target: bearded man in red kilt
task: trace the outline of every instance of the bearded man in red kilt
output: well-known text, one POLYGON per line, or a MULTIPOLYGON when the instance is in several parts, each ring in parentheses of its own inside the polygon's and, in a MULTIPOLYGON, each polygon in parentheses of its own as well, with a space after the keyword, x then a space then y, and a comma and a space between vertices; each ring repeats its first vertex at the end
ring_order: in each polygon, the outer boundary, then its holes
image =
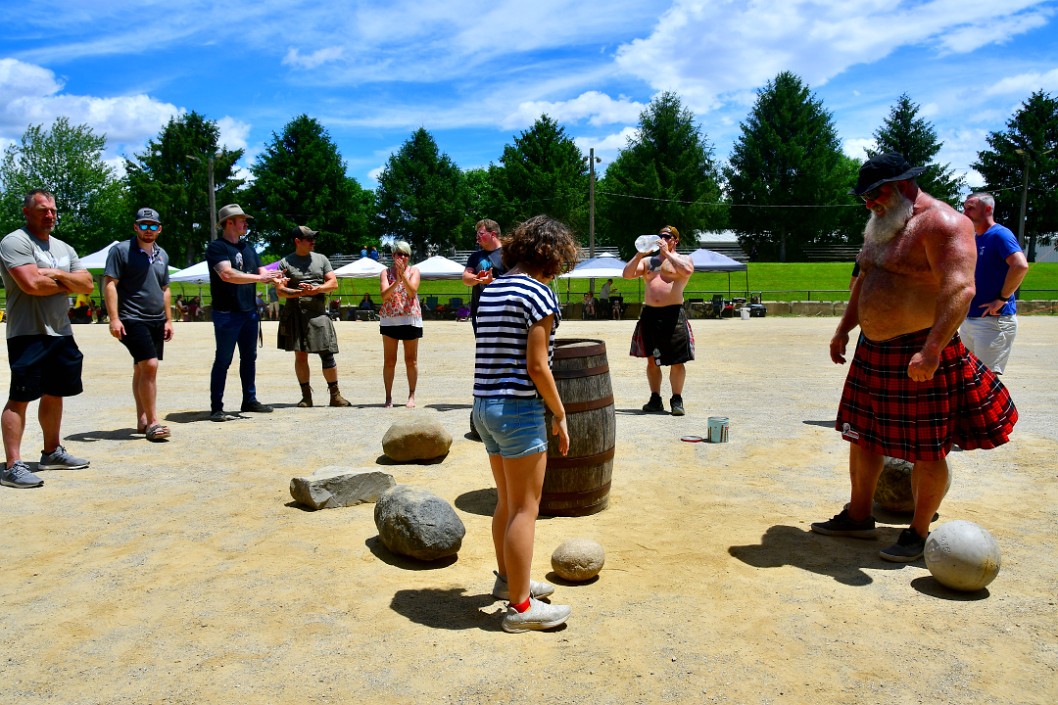
POLYGON ((1008 393, 997 377, 963 346, 957 332, 974 294, 975 234, 971 220, 921 190, 914 180, 925 168, 912 166, 896 152, 875 156, 862 166, 853 193, 863 199, 871 214, 858 260, 861 271, 830 346, 832 361, 843 365, 850 332, 859 325, 860 335, 844 387, 835 427, 850 444, 851 499, 844 509, 830 520, 812 524, 811 530, 824 535, 874 538, 876 521, 871 514, 873 497, 886 455, 913 462, 912 485, 915 502, 914 518, 893 546, 880 550, 881 559, 906 563, 922 557, 930 525, 947 489, 949 469, 945 458, 954 444, 965 450, 993 448, 1006 443, 1019 415, 1008 393))

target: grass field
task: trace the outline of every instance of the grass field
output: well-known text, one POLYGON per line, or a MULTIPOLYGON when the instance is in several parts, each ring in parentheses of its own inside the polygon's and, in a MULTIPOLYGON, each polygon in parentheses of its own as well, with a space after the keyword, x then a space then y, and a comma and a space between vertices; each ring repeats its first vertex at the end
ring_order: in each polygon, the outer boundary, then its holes
MULTIPOLYGON (((686 298, 710 299, 713 294, 722 294, 726 298, 760 294, 763 301, 842 301, 848 299, 848 287, 852 263, 749 263, 747 272, 724 273, 695 273, 686 289, 686 298)), ((1032 263, 1023 285, 1020 298, 1028 300, 1058 300, 1058 263, 1032 263)), ((435 296, 443 303, 455 296, 469 300, 469 290, 458 280, 423 280, 419 293, 424 297, 435 296)), ((343 305, 354 305, 366 291, 378 302, 378 280, 371 279, 341 279, 339 292, 343 305)), ((590 286, 587 279, 559 280, 556 287, 562 301, 578 301, 590 286)), ((631 303, 642 299, 642 284, 636 281, 615 280, 614 290, 631 303)), ((199 296, 208 304, 210 287, 206 284, 173 284, 173 297, 181 293, 186 297, 199 296)), ((595 291, 601 287, 603 280, 595 280, 595 291)), ((6 293, 0 288, 0 296, 6 300, 6 293)), ((93 298, 99 299, 98 285, 93 298)))

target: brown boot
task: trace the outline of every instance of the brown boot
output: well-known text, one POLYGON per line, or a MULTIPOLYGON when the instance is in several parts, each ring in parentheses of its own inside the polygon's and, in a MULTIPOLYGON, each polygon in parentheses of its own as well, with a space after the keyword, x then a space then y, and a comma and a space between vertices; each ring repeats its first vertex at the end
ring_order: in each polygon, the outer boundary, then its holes
POLYGON ((328 387, 330 395, 330 407, 349 407, 353 405, 342 396, 339 390, 338 383, 334 382, 335 383, 329 383, 328 387))
POLYGON ((301 383, 302 395, 302 399, 298 402, 297 406, 302 408, 313 407, 312 389, 309 383, 301 383))

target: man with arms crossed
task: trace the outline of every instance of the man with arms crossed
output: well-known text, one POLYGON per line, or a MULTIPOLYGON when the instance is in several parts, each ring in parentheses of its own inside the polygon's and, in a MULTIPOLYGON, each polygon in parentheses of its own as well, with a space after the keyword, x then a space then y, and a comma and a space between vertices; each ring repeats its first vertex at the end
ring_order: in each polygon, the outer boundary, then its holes
POLYGON ((170 438, 170 429, 159 421, 156 406, 158 365, 163 356, 164 343, 171 340, 174 332, 171 313, 169 281, 169 256, 157 243, 162 227, 157 210, 142 207, 136 214, 133 237, 115 245, 109 251, 105 270, 104 297, 108 315, 110 333, 127 347, 134 360, 133 391, 136 407, 136 429, 152 442, 170 438))
POLYGON ((644 278, 646 291, 644 306, 633 336, 630 355, 647 359, 646 372, 651 395, 643 410, 649 412, 664 412, 664 406, 660 394, 662 382, 661 365, 670 366, 669 378, 672 394, 670 402, 672 416, 681 416, 685 414, 682 392, 686 374, 684 362, 694 360, 694 337, 683 307, 683 292, 694 270, 691 259, 675 252, 680 240, 679 231, 673 226, 665 226, 660 230, 659 251, 654 255, 637 252, 624 268, 623 275, 625 279, 644 278))
POLYGON ((977 260, 975 271, 976 293, 970 305, 968 314, 959 329, 965 346, 996 374, 1003 374, 1018 330, 1015 293, 1020 286, 1028 270, 1028 262, 1014 234, 1007 228, 995 222, 993 215, 995 203, 993 196, 987 193, 974 193, 964 201, 963 213, 972 221, 976 235, 977 260))
POLYGON ((249 218, 237 204, 230 204, 220 209, 217 216, 223 235, 211 242, 206 250, 212 300, 212 319, 216 342, 216 352, 211 374, 210 388, 211 400, 211 421, 222 422, 236 418, 223 410, 223 398, 227 374, 237 345, 240 356, 240 379, 242 386, 241 412, 271 413, 273 409, 257 400, 255 384, 258 332, 260 323, 256 303, 256 283, 271 284, 283 274, 277 270, 267 270, 262 266, 255 248, 245 239, 249 218))
POLYGON ((859 324, 861 331, 841 399, 835 427, 850 444, 851 500, 840 513, 828 521, 811 524, 812 531, 825 535, 874 538, 875 520, 871 513, 874 492, 883 467, 883 456, 902 458, 914 463, 912 478, 915 511, 910 527, 902 531, 896 543, 880 552, 881 559, 906 563, 921 558, 930 526, 946 491, 949 472, 945 458, 954 443, 966 450, 995 447, 1007 442, 1018 413, 999 379, 964 348, 956 332, 974 294, 975 247, 972 224, 946 204, 921 191, 913 179, 925 169, 911 166, 898 152, 873 157, 861 167, 854 193, 863 199, 871 214, 859 260, 862 270, 829 348, 833 362, 844 365, 849 333, 859 324))
POLYGON ((44 483, 21 458, 20 448, 25 429, 27 408, 30 401, 39 399, 38 420, 42 428, 44 445, 38 470, 87 468, 90 461, 70 455, 61 444, 63 397, 77 395, 83 391, 81 378, 83 357, 74 340, 68 313, 69 294, 90 294, 94 287, 91 275, 81 264, 74 248, 50 235, 58 220, 54 196, 41 188, 27 193, 22 208, 27 224, 4 237, 0 244, 0 270, 7 293, 6 331, 11 375, 9 398, 2 412, 2 431, 6 462, 0 476, 0 485, 16 488, 40 487, 44 483))

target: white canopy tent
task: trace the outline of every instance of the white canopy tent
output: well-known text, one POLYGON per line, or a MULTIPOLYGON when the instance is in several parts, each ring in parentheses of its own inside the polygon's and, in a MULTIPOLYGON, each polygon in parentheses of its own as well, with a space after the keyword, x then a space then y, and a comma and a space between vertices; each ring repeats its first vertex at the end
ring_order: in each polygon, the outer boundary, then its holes
POLYGON ((574 269, 559 276, 563 279, 582 278, 599 278, 606 279, 610 278, 621 279, 626 262, 616 257, 604 255, 579 262, 574 269))
POLYGON ((379 273, 387 268, 377 261, 368 257, 362 257, 333 271, 338 278, 367 278, 378 277, 379 273))
POLYGON ((209 275, 207 261, 203 261, 170 275, 170 282, 195 283, 209 283, 209 275))
POLYGON ((442 256, 437 255, 429 258, 415 265, 419 270, 421 278, 426 279, 461 279, 465 267, 456 262, 442 256))
POLYGON ((104 270, 109 252, 111 248, 118 244, 119 241, 114 241, 105 247, 95 252, 80 258, 80 264, 93 274, 102 274, 104 270))

